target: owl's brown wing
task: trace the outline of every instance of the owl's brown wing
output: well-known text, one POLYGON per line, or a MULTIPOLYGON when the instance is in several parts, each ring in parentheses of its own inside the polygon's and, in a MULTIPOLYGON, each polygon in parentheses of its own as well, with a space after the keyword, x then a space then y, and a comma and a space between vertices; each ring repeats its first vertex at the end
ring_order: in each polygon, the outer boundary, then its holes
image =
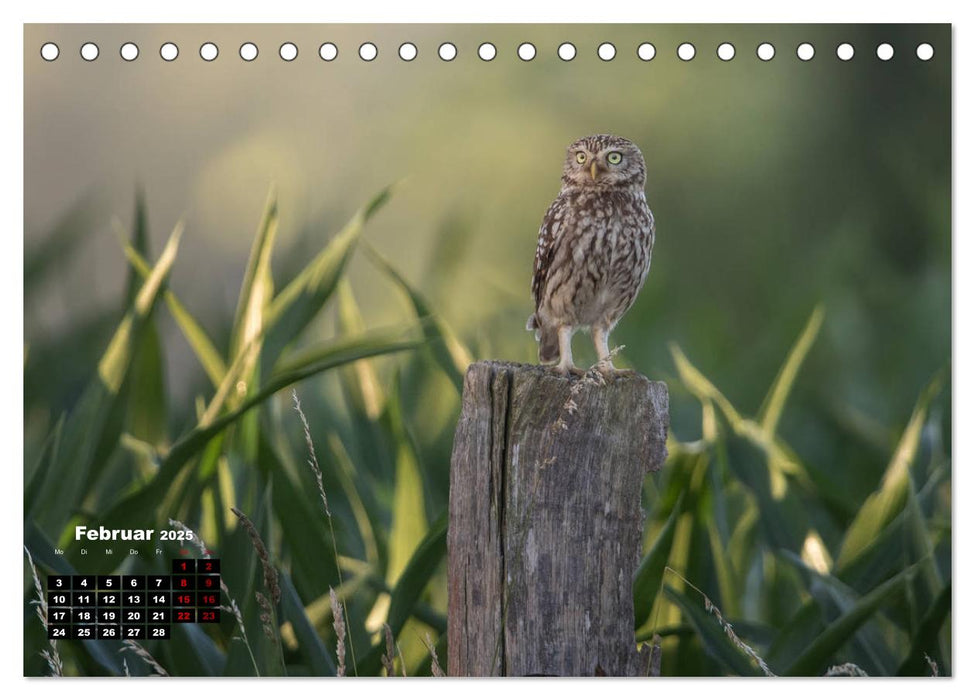
POLYGON ((539 231, 535 257, 532 284, 532 293, 536 311, 540 305, 557 246, 560 231, 564 224, 563 217, 566 210, 563 198, 559 197, 551 205, 545 215, 539 231))

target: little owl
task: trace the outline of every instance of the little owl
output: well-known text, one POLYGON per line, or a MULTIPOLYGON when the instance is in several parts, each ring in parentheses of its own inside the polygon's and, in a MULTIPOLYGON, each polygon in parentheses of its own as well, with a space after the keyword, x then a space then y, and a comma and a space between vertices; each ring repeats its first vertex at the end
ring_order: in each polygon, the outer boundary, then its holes
POLYGON ((646 166, 641 151, 629 140, 611 135, 594 135, 579 140, 569 146, 563 169, 561 190, 545 215, 539 231, 532 283, 535 311, 528 320, 527 328, 534 331, 539 344, 539 361, 548 364, 558 361, 557 370, 564 374, 577 371, 572 360, 571 339, 577 328, 589 328, 599 359, 599 369, 606 374, 614 372, 608 345, 609 334, 634 301, 644 282, 649 269, 655 233, 654 220, 645 197, 646 166))

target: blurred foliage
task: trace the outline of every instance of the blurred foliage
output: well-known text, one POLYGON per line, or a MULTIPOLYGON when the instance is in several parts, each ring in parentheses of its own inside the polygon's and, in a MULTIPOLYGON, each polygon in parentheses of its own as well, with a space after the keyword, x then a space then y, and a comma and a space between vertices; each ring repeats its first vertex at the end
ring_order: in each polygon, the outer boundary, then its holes
MULTIPOLYGON (((103 61, 69 84, 40 80, 26 61, 27 221, 54 210, 59 180, 39 176, 63 165, 54 115, 91 113, 106 93, 125 104, 86 126, 77 161, 114 174, 139 161, 152 201, 187 203, 186 234, 154 238, 172 225, 172 206, 147 207, 141 195, 122 247, 101 232, 128 179, 79 200, 56 221, 30 226, 25 245, 25 542, 42 574, 97 566, 132 573, 158 570, 168 558, 76 553, 72 525, 163 528, 171 517, 191 526, 222 559, 228 591, 240 607, 250 651, 228 612, 218 626, 180 626, 176 643, 145 645, 173 675, 251 675, 284 667, 289 675, 333 673, 336 665, 329 587, 347 604, 350 673, 379 674, 387 621, 399 647, 395 673, 430 674, 427 632, 446 666, 445 522, 450 453, 463 373, 471 357, 534 361, 535 344, 524 328, 535 230, 556 189, 564 146, 585 133, 611 131, 630 137, 645 151, 658 238, 648 284, 613 336, 622 364, 667 381, 671 392, 670 459, 645 485, 646 553, 634 582, 638 640, 663 639, 663 675, 761 674, 762 670, 734 639, 754 650, 775 674, 821 675, 831 666, 851 662, 871 674, 930 674, 925 655, 951 673, 950 32, 946 26, 736 26, 737 59, 726 64, 705 56, 729 31, 722 27, 535 27, 539 57, 527 65, 513 55, 523 29, 500 25, 489 28, 500 55, 488 64, 471 58, 486 29, 450 27, 461 55, 449 65, 433 59, 441 28, 416 27, 420 58, 408 65, 391 60, 400 29, 336 27, 340 47, 376 40, 381 56, 372 65, 337 61, 326 70, 311 50, 289 65, 216 61, 209 72, 180 60, 154 79, 103 61), (280 651, 263 637, 255 593, 262 588, 259 562, 230 505, 254 521, 281 572, 280 651), (295 388, 307 416, 332 516, 326 519, 290 392, 295 388), (117 118, 157 135, 116 149, 117 118), (409 174, 391 199, 385 189, 342 225, 364 193, 409 174), (240 235, 258 219, 259 191, 270 178, 282 186, 265 204, 256 235, 240 235), (623 55, 648 37, 659 51, 648 65, 623 55), (775 61, 756 63, 749 48, 768 39, 780 48, 775 61), (700 56, 688 65, 672 55, 678 39, 694 41, 700 56), (607 35, 617 41, 618 59, 604 64, 593 49, 607 35), (915 62, 910 47, 920 39, 936 44, 935 61, 915 62), (816 60, 799 64, 788 53, 807 39, 817 46, 816 60), (883 40, 898 47, 893 62, 874 61, 871 48, 883 40), (571 65, 554 57, 562 39, 581 49, 571 65), (830 55, 841 40, 858 47, 848 65, 830 55)), ((106 642, 60 644, 66 673, 91 675, 150 672, 140 660, 106 642)), ((25 562, 25 673, 46 674, 43 631, 31 607, 34 586, 25 562)), ((57 27, 63 46, 85 28, 57 27)))
POLYGON ((701 405, 701 439, 693 442, 670 441, 671 458, 659 481, 646 489, 652 506, 647 534, 648 551, 635 580, 638 639, 663 638, 663 675, 761 674, 758 666, 745 656, 739 638, 749 641, 775 675, 823 675, 833 666, 851 662, 870 675, 930 672, 923 654, 933 659, 942 673, 950 673, 950 469, 944 447, 945 425, 930 407, 944 386, 944 373, 939 371, 921 393, 906 427, 897 441, 881 481, 863 503, 847 507, 831 495, 836 487, 828 475, 810 469, 777 431, 777 423, 798 373, 823 321, 823 310, 817 307, 789 353, 756 418, 746 417, 673 345, 672 349, 680 383, 670 384, 687 390, 701 405))
MULTIPOLYGON (((384 191, 364 208, 278 293, 270 267, 279 213, 272 193, 255 237, 224 355, 166 281, 178 255, 182 226, 178 224, 160 256, 150 265, 141 197, 126 255, 131 264, 126 308, 81 397, 48 426, 48 435, 25 459, 25 542, 44 573, 115 569, 123 573, 160 572, 166 560, 146 552, 130 557, 123 546, 82 556, 73 538, 73 525, 164 528, 171 518, 187 524, 224 560, 225 605, 241 609, 244 634, 229 613, 218 627, 177 626, 174 633, 183 644, 146 643, 171 675, 334 674, 337 667, 328 590, 334 588, 346 605, 351 673, 381 674, 385 623, 396 641, 394 668, 412 675, 429 673, 428 633, 440 639, 438 655, 445 662, 447 455, 468 349, 420 293, 374 249, 370 256, 411 306, 415 319, 401 328, 367 331, 344 271, 366 223, 388 197, 384 191), (176 411, 181 427, 174 431, 163 380, 163 348, 155 328, 164 304, 210 380, 190 418, 176 411), (275 606, 279 635, 268 641, 259 620, 260 564, 247 535, 228 514, 231 505, 248 513, 281 573, 282 602, 275 606), (302 332, 330 302, 337 307, 337 337, 297 348, 302 332), (451 408, 426 417, 414 404, 433 385, 451 408), (302 381, 334 369, 337 394, 307 392, 302 381), (307 403, 308 434, 283 390, 300 384, 307 403), (324 464, 320 489, 306 464, 324 464), (282 319, 289 319, 288 334, 275 335, 282 319)), ((927 672, 924 654, 950 673, 950 462, 945 443, 946 427, 933 403, 942 393, 947 374, 939 371, 921 393, 874 490, 860 504, 838 495, 830 468, 811 469, 780 433, 792 390, 824 324, 825 311, 818 306, 802 329, 754 418, 741 411, 673 344, 675 399, 693 398, 700 410, 699 440, 669 439, 670 459, 660 475, 647 482, 647 552, 634 581, 637 638, 663 640, 663 672, 668 675, 756 674, 762 658, 776 674, 821 675, 832 665, 852 662, 872 676, 927 672)), ((115 642, 62 643, 60 651, 67 674, 122 674, 115 642)), ((25 572, 26 673, 45 673, 43 629, 31 613, 35 584, 25 572)), ((27 416, 53 412, 30 387, 32 364, 28 357, 27 416)), ((129 673, 149 673, 133 659, 129 673)))

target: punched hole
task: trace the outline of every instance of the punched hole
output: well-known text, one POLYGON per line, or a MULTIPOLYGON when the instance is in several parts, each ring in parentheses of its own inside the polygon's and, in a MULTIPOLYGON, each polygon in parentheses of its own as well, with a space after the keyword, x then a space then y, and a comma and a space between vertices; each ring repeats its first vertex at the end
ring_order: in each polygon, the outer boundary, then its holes
POLYGON ((401 45, 398 50, 398 54, 401 60, 408 62, 414 60, 418 54, 418 49, 412 42, 406 42, 401 45))
POLYGON ((457 49, 455 45, 449 42, 445 42, 438 47, 438 54, 441 59, 446 62, 453 61, 457 55, 457 49))
POLYGON ((319 49, 319 55, 322 60, 327 61, 332 61, 336 59, 338 55, 338 50, 335 44, 330 42, 324 42, 319 49))
POLYGON ((284 42, 279 48, 279 55, 281 59, 287 62, 293 61, 298 55, 298 48, 293 42, 284 42))
POLYGON ((170 62, 174 60, 178 57, 179 51, 178 46, 170 41, 165 43, 160 46, 160 57, 165 61, 170 62))
POLYGON ((93 61, 97 59, 99 54, 99 49, 97 45, 91 42, 87 42, 81 46, 80 53, 81 57, 86 61, 93 61))
POLYGON ((207 42, 200 46, 200 56, 205 61, 210 62, 216 59, 219 54, 219 49, 213 42, 207 42))
POLYGON ((775 54, 775 48, 771 43, 765 42, 757 46, 756 53, 759 59, 763 61, 769 61, 773 59, 775 54))
POLYGON ((127 42, 120 46, 120 55, 123 60, 128 61, 135 61, 139 54, 139 50, 137 45, 131 42, 127 42))
POLYGON ((359 55, 362 60, 368 62, 373 61, 378 55, 378 49, 372 42, 366 42, 359 46, 359 55))
POLYGON ((255 43, 247 42, 240 46, 239 50, 239 54, 242 60, 249 62, 255 60, 259 54, 259 50, 255 43))
POLYGON ((40 52, 41 57, 46 61, 53 61, 58 58, 60 51, 58 45, 52 42, 48 42, 42 45, 40 52))

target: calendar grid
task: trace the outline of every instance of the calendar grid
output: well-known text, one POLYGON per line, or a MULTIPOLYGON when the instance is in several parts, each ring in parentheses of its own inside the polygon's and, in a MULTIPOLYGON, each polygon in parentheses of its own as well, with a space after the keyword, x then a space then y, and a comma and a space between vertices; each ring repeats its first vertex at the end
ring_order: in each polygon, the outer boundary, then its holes
POLYGON ((97 575, 49 575, 47 589, 48 623, 47 635, 49 639, 71 639, 131 640, 171 639, 172 625, 190 623, 213 624, 220 622, 220 559, 173 559, 170 574, 97 575))

